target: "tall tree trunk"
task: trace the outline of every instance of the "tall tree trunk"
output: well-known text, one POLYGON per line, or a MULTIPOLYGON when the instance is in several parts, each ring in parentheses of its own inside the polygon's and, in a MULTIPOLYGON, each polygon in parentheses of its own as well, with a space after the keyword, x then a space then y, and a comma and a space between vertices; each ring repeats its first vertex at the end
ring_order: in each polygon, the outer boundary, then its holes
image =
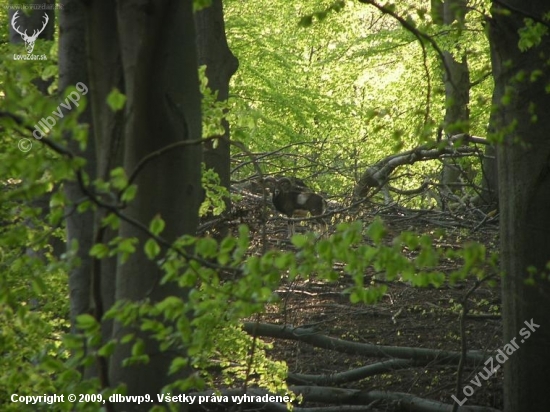
MULTIPOLYGON (((199 61, 199 65, 206 65, 206 75, 208 79, 208 84, 211 89, 218 92, 217 99, 224 102, 228 97, 230 79, 238 67, 238 60, 232 53, 228 46, 226 36, 222 0, 212 0, 212 5, 194 14, 197 30, 197 41, 199 61)), ((221 185, 230 190, 230 159, 229 128, 227 121, 223 120, 224 134, 215 148, 212 141, 205 143, 204 158, 207 169, 213 169, 220 177, 221 185)), ((230 199, 226 199, 227 210, 230 206, 230 199)))
MULTIPOLYGON (((131 0, 118 2, 118 28, 127 99, 124 141, 124 168, 129 176, 143 158, 155 151, 177 142, 201 138, 201 113, 195 31, 193 17, 192 2, 131 0)), ((202 194, 200 175, 201 145, 177 147, 153 159, 142 168, 135 181, 138 186, 137 196, 124 212, 146 226, 158 213, 167 224, 162 236, 171 242, 183 234, 194 234, 198 223, 198 210, 202 194)), ((184 292, 176 289, 171 285, 159 285, 162 274, 157 264, 148 259, 142 249, 147 238, 140 229, 124 221, 119 230, 123 238, 134 237, 140 241, 137 250, 126 263, 119 265, 116 277, 116 300, 137 301, 146 298, 156 302, 170 295, 184 296, 184 292)), ((175 378, 168 373, 170 363, 176 354, 160 351, 158 343, 142 335, 146 344, 145 352, 151 360, 145 365, 122 366, 122 361, 130 355, 131 345, 117 346, 111 360, 110 377, 112 384, 126 383, 128 395, 150 394, 153 400, 164 386, 175 378)), ((116 323, 112 335, 118 337, 140 332, 116 323)), ((126 411, 148 410, 151 405, 117 404, 116 407, 126 411)))
MULTIPOLYGON (((467 133, 469 128, 469 111, 468 107, 469 103, 470 79, 467 58, 465 52, 461 55, 461 61, 457 61, 449 51, 444 51, 444 63, 446 67, 444 78, 445 90, 445 98, 446 110, 444 120, 444 130, 446 136, 462 133, 467 133)), ((440 14, 439 21, 446 25, 450 25, 457 21, 462 25, 466 11, 466 4, 464 0, 445 0, 443 4, 438 6, 433 12, 438 11, 440 14)), ((442 193, 442 207, 445 208, 445 194, 449 195, 456 190, 456 184, 460 182, 461 169, 451 160, 442 160, 443 166, 441 182, 443 188, 442 193)))
MULTIPOLYGON (((87 7, 86 24, 88 36, 87 47, 92 58, 88 58, 89 79, 91 92, 88 97, 89 105, 92 110, 96 161, 96 175, 107 182, 111 170, 122 165, 123 145, 124 111, 114 112, 106 103, 108 95, 116 88, 124 92, 124 76, 122 68, 121 55, 118 37, 118 30, 116 12, 116 4, 112 2, 90 2, 87 7)), ((92 305, 99 321, 104 312, 112 306, 115 300, 117 261, 115 257, 94 261, 93 290, 92 305)), ((106 244, 117 235, 116 231, 101 226, 101 221, 106 215, 106 210, 98 210, 95 215, 94 224, 94 243, 102 243, 106 244)), ((103 341, 106 342, 111 337, 113 325, 111 321, 102 320, 103 341)))
MULTIPOLYGON (((93 244, 94 224, 94 212, 90 209, 84 213, 76 213, 72 209, 85 195, 76 181, 66 181, 64 185, 64 191, 71 209, 67 211, 67 243, 69 251, 73 245, 78 247, 76 256, 80 263, 71 269, 69 276, 71 323, 74 332, 75 320, 78 315, 91 312, 92 305, 91 296, 91 285, 92 259, 89 255, 89 251, 93 244)), ((80 0, 63 0, 59 15, 60 34, 59 43, 59 88, 62 93, 69 87, 73 87, 80 82, 89 86, 86 53, 86 37, 85 8, 80 0)), ((91 180, 95 179, 96 158, 95 153, 94 130, 92 126, 89 130, 88 144, 84 152, 80 151, 79 144, 68 136, 69 140, 68 148, 76 155, 81 156, 86 159, 85 171, 91 180)), ((79 122, 91 124, 91 108, 89 104, 80 116, 79 122)))
POLYGON ((498 148, 499 190, 501 225, 501 262, 504 275, 502 286, 503 302, 504 344, 515 338, 519 347, 507 361, 504 368, 504 394, 505 412, 527 411, 536 412, 546 412, 550 404, 547 377, 550 366, 550 354, 548 350, 550 338, 550 284, 546 278, 550 259, 550 215, 548 206, 550 202, 550 140, 547 135, 550 128, 550 95, 547 91, 550 80, 550 72, 548 68, 548 53, 550 49, 550 39, 547 34, 541 38, 540 44, 525 51, 520 51, 518 47, 518 30, 523 27, 525 16, 536 16, 542 21, 544 13, 549 11, 548 2, 543 0, 527 2, 516 0, 507 0, 509 10, 502 9, 501 2, 493 2, 490 30, 491 50, 495 88, 493 102, 498 105, 491 128, 504 134, 504 141, 498 148), (529 337, 522 335, 522 330, 531 333, 529 337), (537 73, 537 78, 531 78, 531 73, 537 73))

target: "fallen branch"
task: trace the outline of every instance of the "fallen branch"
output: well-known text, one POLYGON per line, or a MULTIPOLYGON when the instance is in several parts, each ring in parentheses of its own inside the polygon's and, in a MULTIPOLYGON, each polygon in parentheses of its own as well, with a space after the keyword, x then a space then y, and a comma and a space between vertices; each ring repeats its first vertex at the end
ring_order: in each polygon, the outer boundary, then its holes
MULTIPOLYGON (((243 324, 243 329, 248 333, 256 336, 260 336, 291 340, 308 343, 315 347, 323 348, 353 355, 359 355, 367 357, 373 357, 407 359, 417 361, 436 362, 442 364, 458 364, 462 356, 461 352, 436 350, 422 348, 387 346, 367 344, 347 341, 323 335, 313 329, 298 328, 287 325, 261 324, 252 322, 248 322, 243 324)), ((469 364, 475 365, 482 363, 489 358, 491 354, 477 351, 471 351, 466 354, 465 361, 469 364)))

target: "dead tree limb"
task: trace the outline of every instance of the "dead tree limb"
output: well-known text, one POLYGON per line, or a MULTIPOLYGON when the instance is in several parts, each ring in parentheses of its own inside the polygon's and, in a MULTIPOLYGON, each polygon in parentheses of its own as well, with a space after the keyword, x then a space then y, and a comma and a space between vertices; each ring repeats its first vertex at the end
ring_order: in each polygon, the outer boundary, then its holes
MULTIPOLYGON (((487 140, 481 137, 472 136, 465 134, 458 134, 445 141, 445 146, 433 144, 422 145, 410 150, 395 154, 387 157, 368 167, 361 177, 354 190, 354 196, 357 198, 365 198, 369 193, 371 188, 377 188, 380 190, 386 187, 392 173, 399 167, 405 165, 411 165, 417 162, 437 159, 445 157, 452 158, 476 155, 479 151, 477 147, 467 145, 472 144, 491 144, 487 140)), ((388 202, 389 193, 385 192, 386 202, 388 202)))
MULTIPOLYGON (((367 344, 347 341, 323 335, 311 329, 299 328, 287 325, 261 324, 252 322, 248 322, 243 325, 244 330, 248 333, 255 333, 255 336, 260 336, 299 341, 304 342, 316 347, 337 351, 343 353, 373 357, 411 359, 416 361, 437 362, 441 364, 458 364, 462 356, 461 352, 436 350, 421 348, 386 346, 367 344)), ((480 364, 489 358, 491 354, 478 351, 469 351, 464 359, 468 364, 480 364)))

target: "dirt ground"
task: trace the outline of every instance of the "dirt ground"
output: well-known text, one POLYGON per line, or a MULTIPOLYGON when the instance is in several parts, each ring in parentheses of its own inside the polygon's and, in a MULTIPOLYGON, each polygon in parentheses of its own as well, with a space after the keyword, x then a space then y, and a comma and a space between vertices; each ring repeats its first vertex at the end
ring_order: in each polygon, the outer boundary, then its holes
MULTIPOLYGON (((343 275, 335 284, 306 279, 283 286, 278 292, 282 300, 281 304, 271 307, 261 318, 262 323, 289 324, 297 327, 314 325, 316 333, 353 342, 404 347, 427 348, 437 350, 461 351, 460 322, 461 302, 476 280, 472 279, 452 285, 446 284, 441 287, 415 288, 402 281, 387 282, 388 291, 381 301, 374 305, 351 304, 343 291, 353 283, 343 275)), ((376 216, 381 217, 391 233, 389 238, 405 230, 422 234, 443 228, 446 234, 439 242, 440 246, 460 248, 466 241, 476 241, 484 244, 489 252, 496 250, 498 243, 498 221, 494 218, 483 218, 480 213, 445 214, 434 211, 412 211, 395 206, 387 207, 371 203, 352 213, 348 211, 337 216, 341 220, 361 219, 367 224, 376 216)), ((427 362, 420 366, 410 366, 338 386, 365 391, 377 390, 406 393, 449 404, 453 403, 451 396, 456 393, 457 364, 445 365, 427 362)), ((274 358, 286 361, 290 372, 297 374, 329 375, 379 362, 382 358, 367 358, 314 347, 306 343, 279 339, 264 339, 275 344, 271 354, 274 358)), ((484 283, 469 296, 468 302, 470 310, 465 323, 468 350, 493 351, 502 347, 500 308, 500 286, 498 278, 495 287, 484 283)), ((250 195, 234 206, 233 220, 229 226, 234 228, 241 223, 247 223, 257 236, 262 223, 262 203, 260 197, 250 195)), ((480 405, 502 409, 502 370, 483 383, 468 400, 467 405, 480 405)), ((276 211, 270 210, 267 214, 267 239, 271 246, 290 251, 293 247, 287 239, 287 224, 276 211)), ((462 384, 467 384, 482 367, 465 366, 462 384)), ((389 403, 381 403, 374 410, 399 410, 389 403)), ((306 407, 319 406, 311 403, 299 406, 306 407)), ((298 226, 298 231, 305 231, 308 227, 298 226)), ((449 266, 441 269, 449 271, 455 268, 449 266)), ((260 243, 255 241, 259 253, 260 243)))

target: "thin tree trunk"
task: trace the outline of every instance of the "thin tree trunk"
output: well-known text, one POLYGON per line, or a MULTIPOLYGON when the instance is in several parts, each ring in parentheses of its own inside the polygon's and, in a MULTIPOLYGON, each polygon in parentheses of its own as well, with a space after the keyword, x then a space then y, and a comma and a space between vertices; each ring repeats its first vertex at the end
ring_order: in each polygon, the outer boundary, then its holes
MULTIPOLYGON (((444 62, 446 67, 444 80, 445 86, 445 93, 446 109, 444 121, 444 131, 447 136, 463 133, 467 133, 469 129, 469 108, 468 110, 469 101, 470 79, 467 58, 465 53, 461 56, 461 61, 457 61, 449 51, 444 51, 444 62)), ((456 184, 460 182, 461 170, 452 160, 443 160, 443 169, 441 179, 443 200, 442 198, 442 207, 445 208, 445 194, 450 195, 456 190, 456 184)), ((445 0, 439 10, 442 14, 441 19, 444 24, 449 25, 456 21, 462 24, 464 19, 466 5, 464 0, 445 0)))

